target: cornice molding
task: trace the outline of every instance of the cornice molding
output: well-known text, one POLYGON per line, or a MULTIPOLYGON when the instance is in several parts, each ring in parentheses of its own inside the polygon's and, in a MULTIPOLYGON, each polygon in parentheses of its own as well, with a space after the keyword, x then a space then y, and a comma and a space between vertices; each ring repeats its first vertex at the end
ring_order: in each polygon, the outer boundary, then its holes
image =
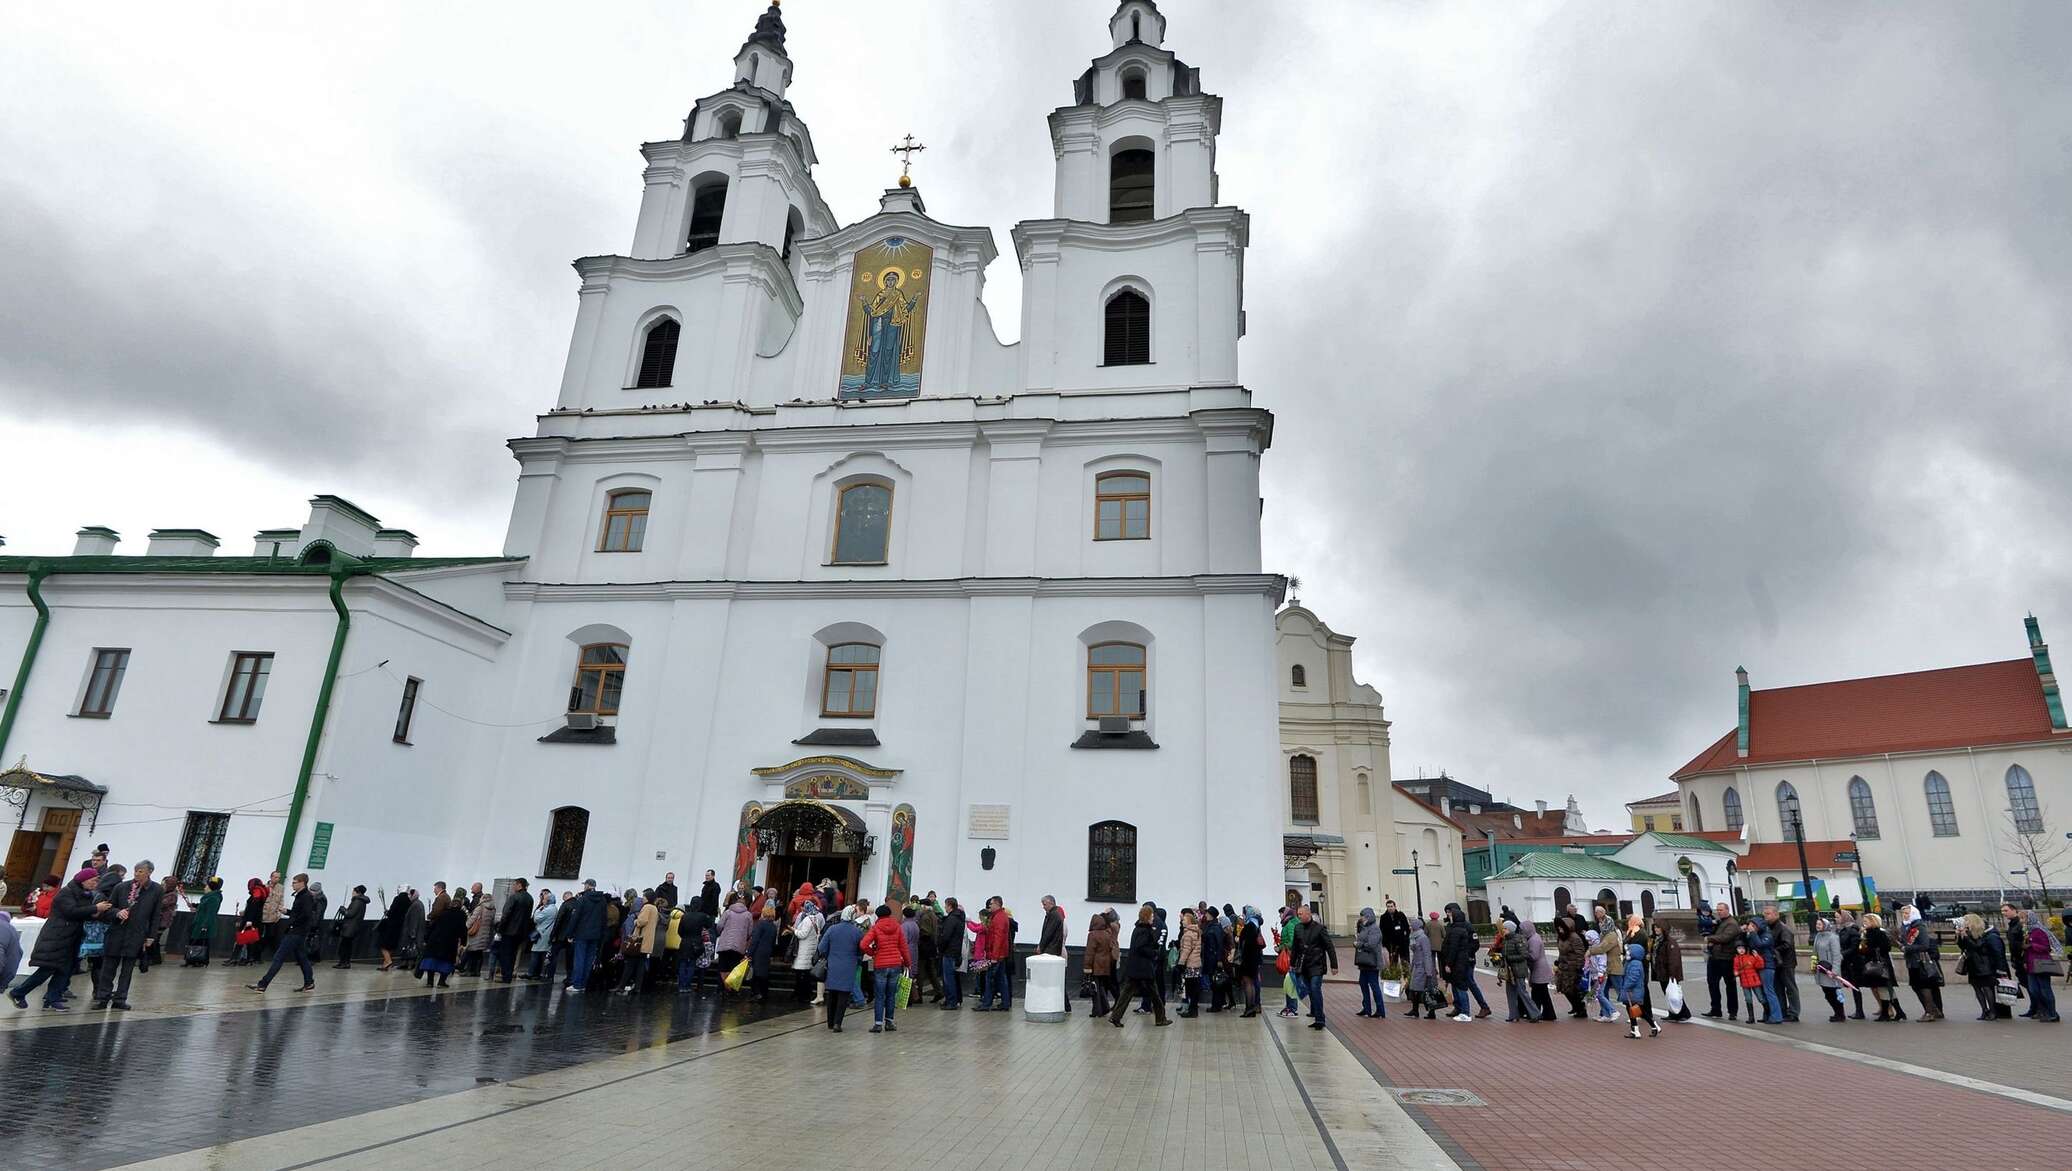
POLYGON ((1125 251, 1174 242, 1192 241, 1197 249, 1242 249, 1249 244, 1249 215, 1231 204, 1187 209, 1160 219, 1120 224, 1107 224, 1065 219, 1028 220, 1015 224, 1010 235, 1023 266, 1070 246, 1093 251, 1125 251))
POLYGON ((533 602, 566 601, 636 601, 1027 597, 1197 597, 1217 595, 1258 595, 1277 599, 1285 589, 1285 577, 1269 574, 1207 574, 1184 577, 1144 578, 975 578, 912 580, 727 581, 665 581, 618 583, 507 582, 503 590, 507 600, 533 602))

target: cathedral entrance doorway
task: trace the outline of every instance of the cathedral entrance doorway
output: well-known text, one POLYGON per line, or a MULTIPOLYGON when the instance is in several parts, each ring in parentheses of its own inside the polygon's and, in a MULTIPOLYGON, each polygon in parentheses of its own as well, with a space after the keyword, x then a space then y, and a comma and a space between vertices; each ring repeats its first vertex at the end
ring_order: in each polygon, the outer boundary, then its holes
POLYGON ((832 878, 842 889, 845 903, 855 900, 863 867, 875 844, 861 817, 848 807, 811 799, 792 799, 768 807, 756 818, 752 830, 756 852, 764 858, 763 885, 781 893, 786 902, 802 883, 816 883, 832 878))

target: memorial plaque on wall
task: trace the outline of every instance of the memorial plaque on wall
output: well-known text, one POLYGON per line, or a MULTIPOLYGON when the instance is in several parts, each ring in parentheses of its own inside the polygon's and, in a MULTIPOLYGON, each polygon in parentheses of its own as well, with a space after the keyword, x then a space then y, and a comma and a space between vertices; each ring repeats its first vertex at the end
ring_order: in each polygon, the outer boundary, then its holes
POLYGON ((967 838, 1003 840, 1009 838, 1010 805, 1002 804, 973 804, 968 807, 968 819, 967 838))

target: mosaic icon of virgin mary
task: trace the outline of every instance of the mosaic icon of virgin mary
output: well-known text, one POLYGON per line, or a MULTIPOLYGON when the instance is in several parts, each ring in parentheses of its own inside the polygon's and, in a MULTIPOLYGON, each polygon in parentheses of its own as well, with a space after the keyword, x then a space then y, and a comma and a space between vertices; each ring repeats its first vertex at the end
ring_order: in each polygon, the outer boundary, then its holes
POLYGON ((849 308, 839 392, 842 398, 865 399, 918 396, 924 347, 928 291, 932 252, 925 244, 899 237, 892 237, 858 251, 854 258, 855 289, 849 308))

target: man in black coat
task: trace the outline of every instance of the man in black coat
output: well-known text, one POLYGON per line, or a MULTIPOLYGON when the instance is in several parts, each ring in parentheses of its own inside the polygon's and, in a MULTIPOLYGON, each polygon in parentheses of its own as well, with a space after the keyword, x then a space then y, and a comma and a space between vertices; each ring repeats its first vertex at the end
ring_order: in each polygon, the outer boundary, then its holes
POLYGON ((573 905, 564 910, 564 917, 570 920, 568 937, 572 946, 571 979, 566 989, 579 993, 584 991, 605 930, 607 898, 597 887, 594 879, 587 879, 581 894, 574 897, 573 905))
POLYGON ((1117 999, 1107 1020, 1117 1028, 1123 1027, 1123 1018, 1134 998, 1141 996, 1155 1012, 1155 1024, 1162 1027, 1171 1023, 1166 1014, 1162 988, 1165 960, 1165 950, 1152 908, 1148 904, 1140 909, 1123 962, 1123 974, 1129 982, 1117 999))
POLYGON ((292 901, 282 921, 282 934, 272 962, 266 974, 256 983, 247 985, 248 989, 263 993, 283 965, 291 959, 299 965, 305 981, 300 990, 307 991, 315 989, 313 971, 304 945, 307 938, 322 926, 314 895, 308 890, 309 882, 307 874, 298 873, 291 879, 292 901))
POLYGON ((498 971, 502 971, 502 981, 508 984, 514 981, 517 954, 529 943, 533 927, 532 914, 534 907, 527 879, 515 878, 495 927, 495 959, 489 980, 494 983, 498 971))
POLYGON ((99 874, 90 867, 81 869, 57 894, 29 958, 36 971, 8 992, 9 997, 18 1008, 27 1008, 27 993, 48 981, 42 1007, 48 1011, 67 1011, 63 1005, 86 922, 97 914, 112 909, 112 903, 96 900, 99 874))
MULTIPOLYGON (((1038 954, 1065 957, 1065 942, 1066 926, 1063 912, 1057 905, 1053 896, 1047 895, 1041 897, 1043 916, 1039 931, 1038 954)), ((1064 992, 1064 1011, 1069 1015, 1072 1010, 1068 986, 1064 992)))
POLYGON ((1784 1020, 1788 1023, 1799 1022, 1800 1002, 1796 980, 1797 959, 1796 942, 1790 921, 1771 907, 1762 914, 1771 935, 1776 958, 1775 985, 1784 1020))
POLYGON ((1474 979, 1475 960, 1478 944, 1475 932, 1466 914, 1457 903, 1449 903, 1446 908, 1448 925, 1443 936, 1438 961, 1440 974, 1453 989, 1456 1020, 1469 1020, 1467 1009, 1471 993, 1479 1007, 1478 1018, 1490 1016, 1490 1011, 1474 979))
POLYGON ((1407 916, 1399 910, 1392 898, 1385 902, 1385 910, 1378 918, 1383 943, 1390 965, 1407 963, 1410 925, 1407 916))
POLYGON ((709 869, 705 875, 699 898, 703 911, 708 917, 717 918, 719 911, 719 903, 721 888, 716 879, 715 871, 709 869))
POLYGON ((1721 989, 1724 985, 1727 1016, 1735 1016, 1738 1011, 1739 995, 1738 982, 1732 966, 1741 932, 1741 925, 1724 902, 1717 905, 1713 930, 1707 934, 1706 976, 1710 1007, 1704 1015, 1715 1019, 1720 1017, 1721 989))
MULTIPOLYGON (((694 897, 678 924, 679 945, 678 956, 677 991, 703 994, 697 986, 701 961, 708 935, 716 939, 718 929, 715 919, 704 912, 702 897, 694 897)), ((724 974, 715 972, 715 991, 724 974)))
POLYGON ((134 970, 146 939, 155 933, 157 917, 163 895, 163 888, 151 879, 155 868, 149 860, 138 862, 129 878, 119 883, 104 897, 110 908, 96 916, 107 925, 102 961, 96 972, 92 1008, 112 1007, 128 1011, 127 995, 134 970))
POLYGON ((961 1009, 962 993, 959 971, 966 935, 966 916, 957 900, 952 897, 944 900, 944 911, 938 921, 935 945, 941 969, 943 992, 942 1005, 945 1010, 961 1009))
POLYGON ((673 872, 667 872, 663 881, 654 888, 655 897, 659 899, 666 899, 670 907, 675 908, 681 906, 678 889, 673 872))

